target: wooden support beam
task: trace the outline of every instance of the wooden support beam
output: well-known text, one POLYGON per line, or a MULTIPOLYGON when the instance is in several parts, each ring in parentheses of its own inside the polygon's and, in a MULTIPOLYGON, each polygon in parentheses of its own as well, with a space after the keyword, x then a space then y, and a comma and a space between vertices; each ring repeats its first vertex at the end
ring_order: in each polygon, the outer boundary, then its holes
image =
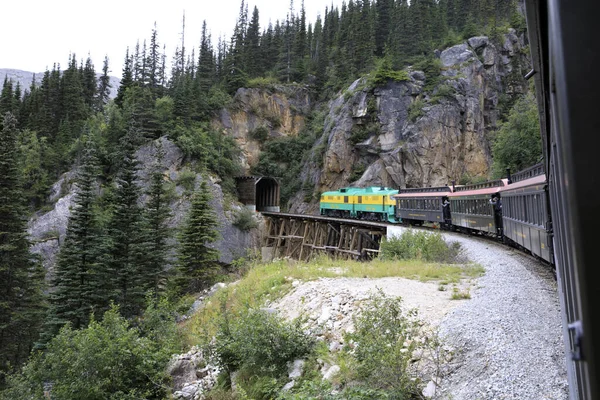
POLYGON ((267 221, 263 243, 268 247, 274 247, 273 252, 274 257, 284 256, 305 261, 310 259, 317 252, 324 252, 344 258, 366 259, 371 258, 379 252, 379 246, 381 239, 386 233, 385 227, 374 227, 362 221, 348 221, 332 222, 331 219, 318 216, 309 216, 278 214, 267 216, 267 221))

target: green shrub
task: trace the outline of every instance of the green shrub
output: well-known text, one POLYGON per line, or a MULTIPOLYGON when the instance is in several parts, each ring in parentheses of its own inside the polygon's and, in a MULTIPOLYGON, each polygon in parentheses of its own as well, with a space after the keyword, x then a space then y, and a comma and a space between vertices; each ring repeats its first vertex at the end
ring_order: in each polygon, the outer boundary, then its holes
POLYGON ((419 381, 409 369, 414 352, 417 347, 417 339, 420 333, 420 323, 415 310, 404 310, 402 306, 402 299, 389 297, 380 291, 369 297, 358 316, 353 319, 355 328, 354 332, 345 335, 345 343, 354 343, 352 355, 356 360, 357 381, 369 384, 364 386, 372 390, 383 389, 389 392, 399 392, 404 394, 403 398, 411 398, 418 393, 418 387, 419 381))
POLYGON ((280 83, 278 79, 272 76, 268 76, 264 77, 259 77, 253 78, 247 81, 246 86, 246 87, 251 88, 271 88, 276 85, 280 83))
POLYGON ((379 256, 383 259, 421 259, 430 262, 452 263, 456 260, 460 251, 460 245, 457 243, 453 243, 449 246, 442 237, 441 233, 437 232, 416 231, 409 229, 398 238, 386 238, 382 242, 380 248, 381 252, 379 256))
POLYGON ((413 70, 423 71, 425 74, 425 84, 423 88, 423 92, 432 92, 439 82, 441 78, 442 64, 440 59, 433 57, 418 56, 413 59, 413 70))
POLYGON ((431 99, 432 104, 438 103, 441 99, 446 98, 448 98, 454 95, 455 91, 454 87, 451 86, 445 83, 437 87, 435 91, 435 93, 431 99))
POLYGON ((377 61, 375 70, 372 74, 371 82, 371 86, 375 86, 382 85, 386 83, 390 80, 401 82, 410 80, 408 72, 405 70, 397 70, 393 69, 392 63, 389 57, 385 57, 377 61))
POLYGON ((469 290, 461 291, 457 288, 455 287, 452 292, 451 299, 454 300, 470 299, 471 297, 470 292, 469 290))
POLYGON ((309 353, 314 345, 314 339, 302 331, 300 319, 289 323, 276 315, 260 310, 251 310, 241 315, 232 315, 226 311, 221 315, 219 331, 217 332, 214 351, 221 367, 228 371, 252 371, 252 375, 279 377, 286 373, 288 363, 309 353))
POLYGON ((248 231, 258 227, 258 223, 254 216, 254 213, 248 208, 245 207, 236 213, 234 222, 232 224, 242 231, 248 231))
POLYGON ((128 322, 120 316, 117 308, 114 307, 105 313, 101 323, 93 320, 86 329, 74 330, 67 325, 60 332, 48 345, 45 353, 34 353, 20 374, 11 376, 8 381, 8 388, 0 394, 0 398, 13 400, 51 398, 57 400, 85 399, 89 400, 120 399, 151 399, 166 398, 168 389, 168 378, 165 372, 165 367, 172 353, 182 350, 173 340, 175 325, 174 318, 155 307, 150 313, 149 320, 141 329, 130 327, 128 322), (45 390, 50 391, 48 395, 43 394, 45 390))
POLYGON ((352 182, 356 181, 356 180, 360 179, 366 170, 366 166, 364 164, 358 163, 357 164, 353 164, 349 181, 352 182))
POLYGON ((273 129, 276 129, 282 126, 282 121, 281 116, 277 113, 273 111, 269 112, 267 112, 264 116, 265 119, 270 122, 273 129))
POLYGON ((416 120, 424 114, 423 108, 425 104, 423 100, 419 99, 416 99, 409 105, 408 110, 408 119, 412 122, 416 122, 416 120))
POLYGON ((269 129, 264 126, 260 126, 249 132, 249 135, 251 138, 261 142, 263 142, 267 140, 269 133, 269 129))
POLYGON ((193 192, 195 188, 196 177, 196 173, 188 168, 183 168, 180 172, 176 179, 176 184, 183 187, 187 192, 193 192))
POLYGON ((227 107, 231 105, 233 101, 232 97, 225 91, 222 90, 216 86, 212 86, 209 90, 208 95, 208 106, 210 110, 218 110, 227 107))
POLYGON ((365 140, 369 137, 369 132, 365 125, 357 125, 357 124, 352 127, 350 136, 349 140, 352 145, 355 145, 365 140))

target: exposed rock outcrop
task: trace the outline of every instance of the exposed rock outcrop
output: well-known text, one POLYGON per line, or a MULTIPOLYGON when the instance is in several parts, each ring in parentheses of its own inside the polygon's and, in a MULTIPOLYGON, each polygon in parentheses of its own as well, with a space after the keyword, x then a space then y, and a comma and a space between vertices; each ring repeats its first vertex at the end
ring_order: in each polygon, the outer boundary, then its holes
MULTIPOLYGON (((51 272, 55 262, 55 258, 65 237, 70 210, 73 205, 76 187, 72 184, 76 174, 72 171, 63 175, 59 181, 52 187, 50 200, 55 201, 53 209, 45 213, 40 213, 29 221, 28 233, 33 242, 32 251, 40 255, 47 271, 51 272)), ((220 237, 212 246, 220 251, 219 261, 225 264, 230 264, 234 259, 247 255, 247 250, 253 248, 257 240, 255 234, 241 231, 231 223, 235 217, 235 213, 242 206, 234 204, 226 204, 218 179, 209 178, 207 182, 212 195, 211 204, 218 218, 220 237)), ((164 169, 165 179, 176 183, 182 171, 184 157, 182 151, 172 142, 165 137, 159 139, 165 153, 162 165, 164 169)), ((170 226, 177 228, 183 225, 190 206, 190 194, 181 186, 176 186, 176 191, 178 195, 171 205, 173 215, 169 222, 170 226)), ((136 157, 140 163, 140 168, 138 172, 139 183, 144 190, 148 187, 148 172, 155 159, 156 147, 149 143, 140 148, 136 153, 136 157)), ((195 180, 197 188, 202 178, 198 175, 195 180)), ((139 200, 145 202, 145 195, 139 200)))
MULTIPOLYGON (((491 164, 489 133, 496 129, 502 102, 514 95, 526 92, 528 86, 523 78, 529 64, 523 41, 512 29, 503 39, 500 46, 483 36, 470 38, 467 42, 449 48, 439 53, 440 77, 428 76, 423 72, 409 69, 408 79, 404 81, 390 81, 382 87, 370 88, 364 78, 356 81, 342 94, 330 101, 322 138, 314 147, 315 152, 324 147, 322 168, 313 162, 304 166, 302 179, 314 185, 316 194, 346 186, 385 186, 402 188, 407 187, 437 186, 488 176, 491 164)), ((291 201, 291 211, 310 212, 316 210, 316 201, 310 204, 304 202, 305 193, 301 193, 291 201)))
POLYGON ((232 106, 221 110, 219 117, 212 122, 214 128, 222 131, 227 135, 233 137, 241 148, 243 153, 242 162, 245 174, 258 162, 261 149, 261 143, 267 138, 275 138, 285 136, 296 136, 304 126, 305 120, 311 109, 311 105, 308 88, 304 86, 289 86, 277 85, 269 88, 241 88, 237 90, 232 106), (263 130, 264 137, 262 141, 257 136, 258 130, 263 130))

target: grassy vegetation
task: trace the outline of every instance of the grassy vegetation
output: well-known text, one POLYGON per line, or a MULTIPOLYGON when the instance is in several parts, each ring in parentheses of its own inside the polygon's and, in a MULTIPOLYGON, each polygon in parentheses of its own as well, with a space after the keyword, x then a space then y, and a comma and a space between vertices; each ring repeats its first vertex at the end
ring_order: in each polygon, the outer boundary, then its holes
POLYGON ((421 259, 409 259, 401 260, 386 256, 367 262, 333 259, 323 255, 316 258, 309 262, 303 262, 287 259, 282 259, 269 263, 254 262, 246 268, 241 279, 234 284, 220 290, 216 296, 217 301, 209 301, 204 308, 186 323, 187 340, 190 345, 198 344, 199 338, 214 335, 218 328, 214 322, 222 312, 222 304, 226 305, 227 310, 236 313, 253 308, 261 308, 268 301, 276 300, 286 295, 292 288, 293 280, 307 281, 330 277, 367 278, 400 277, 426 282, 439 282, 444 285, 457 283, 462 280, 482 276, 483 268, 475 264, 458 264, 431 262, 421 259))
POLYGON ((421 383, 417 371, 418 365, 423 362, 430 368, 443 363, 442 345, 436 335, 418 320, 417 311, 404 308, 401 298, 385 296, 381 291, 360 302, 361 312, 355 313, 353 319, 355 331, 344 334, 343 346, 337 351, 331 352, 326 341, 315 341, 304 319, 287 321, 263 308, 267 304, 283 297, 293 289, 293 282, 335 277, 360 278, 400 277, 439 284, 440 291, 452 286, 448 294, 448 299, 464 299, 470 297, 469 290, 459 289, 462 283, 482 275, 483 269, 475 264, 459 264, 460 245, 454 243, 446 244, 439 233, 417 232, 409 230, 402 237, 385 241, 380 257, 369 262, 338 260, 322 255, 308 262, 301 262, 289 259, 279 259, 269 263, 255 261, 246 266, 241 278, 218 291, 183 327, 188 345, 199 345, 211 354, 222 369, 218 387, 211 391, 207 399, 342 399, 409 398, 418 394, 421 383), (279 390, 288 382, 287 367, 290 362, 301 357, 305 362, 303 373, 292 390, 284 393, 279 390), (322 379, 322 365, 338 365, 340 371, 329 381, 322 379), (231 391, 233 371, 235 374, 235 391, 231 391))

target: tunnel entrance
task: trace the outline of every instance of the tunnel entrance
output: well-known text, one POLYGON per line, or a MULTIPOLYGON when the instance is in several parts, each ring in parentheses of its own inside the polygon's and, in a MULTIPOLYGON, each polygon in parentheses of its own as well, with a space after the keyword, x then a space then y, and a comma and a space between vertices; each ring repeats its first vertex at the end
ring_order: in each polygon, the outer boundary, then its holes
POLYGON ((270 177, 250 176, 237 177, 236 179, 240 202, 241 202, 254 211, 276 212, 280 212, 280 186, 276 178, 270 177))

